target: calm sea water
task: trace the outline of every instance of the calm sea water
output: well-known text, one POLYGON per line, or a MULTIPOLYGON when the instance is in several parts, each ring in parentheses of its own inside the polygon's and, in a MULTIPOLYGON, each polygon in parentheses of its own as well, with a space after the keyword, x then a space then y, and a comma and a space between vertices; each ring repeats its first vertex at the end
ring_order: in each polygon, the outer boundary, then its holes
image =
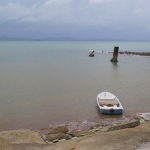
POLYGON ((33 41, 1 42, 0 43, 0 115, 0 130, 16 129, 23 128, 43 128, 63 124, 67 125, 71 128, 80 128, 97 123, 107 124, 122 121, 129 119, 133 116, 139 114, 150 118, 150 57, 119 55, 118 58, 119 63, 111 63, 112 53, 105 53, 109 51, 113 52, 114 46, 119 46, 119 51, 129 51, 150 52, 150 42, 103 42, 77 41, 69 42, 33 41), (96 100, 97 95, 102 91, 107 91, 116 95, 120 100, 124 108, 124 112, 123 115, 101 115, 97 107, 96 100), (96 52, 94 58, 88 57, 90 49, 98 51, 104 51, 104 53, 96 52))

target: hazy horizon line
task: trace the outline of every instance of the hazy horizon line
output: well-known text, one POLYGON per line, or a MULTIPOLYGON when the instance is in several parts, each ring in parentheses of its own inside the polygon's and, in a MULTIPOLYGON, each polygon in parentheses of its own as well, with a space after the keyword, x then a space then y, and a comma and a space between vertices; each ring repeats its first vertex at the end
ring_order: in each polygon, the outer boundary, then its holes
POLYGON ((13 37, 1 36, 0 39, 0 41, 150 41, 150 40, 141 40, 133 39, 135 40, 129 39, 117 39, 113 38, 115 39, 109 38, 102 38, 104 39, 100 38, 88 38, 84 39, 86 38, 79 39, 81 38, 67 37, 59 37, 55 38, 55 37, 39 38, 33 38, 17 37, 13 37))

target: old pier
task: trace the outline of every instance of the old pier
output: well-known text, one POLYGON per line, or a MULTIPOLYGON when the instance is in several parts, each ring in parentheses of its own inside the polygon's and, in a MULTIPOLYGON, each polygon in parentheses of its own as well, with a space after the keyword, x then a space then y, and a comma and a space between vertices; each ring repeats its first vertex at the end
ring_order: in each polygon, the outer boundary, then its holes
POLYGON ((118 62, 118 57, 119 47, 114 47, 113 58, 109 61, 114 62, 118 62))

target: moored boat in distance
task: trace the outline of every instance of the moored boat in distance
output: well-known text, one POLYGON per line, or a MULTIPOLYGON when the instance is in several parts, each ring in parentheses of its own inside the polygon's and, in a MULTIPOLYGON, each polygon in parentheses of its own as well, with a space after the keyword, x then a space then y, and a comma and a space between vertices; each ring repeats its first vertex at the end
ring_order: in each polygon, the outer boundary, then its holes
POLYGON ((103 92, 99 94, 98 93, 97 99, 97 103, 101 113, 104 114, 122 114, 123 112, 123 107, 119 100, 116 96, 111 93, 107 92, 103 92))

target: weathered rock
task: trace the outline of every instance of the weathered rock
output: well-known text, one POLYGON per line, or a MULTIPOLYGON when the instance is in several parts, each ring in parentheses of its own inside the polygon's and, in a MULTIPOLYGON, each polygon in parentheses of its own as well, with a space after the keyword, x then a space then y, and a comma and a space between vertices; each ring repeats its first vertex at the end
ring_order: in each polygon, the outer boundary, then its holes
MULTIPOLYGON (((37 145, 42 146, 44 147, 46 144, 41 137, 38 132, 32 131, 25 129, 20 129, 22 130, 5 131, 0 132, 0 150, 20 150, 24 148, 24 150, 26 145, 28 147, 28 145, 33 146, 33 144, 36 148, 37 145)), ((30 148, 27 148, 25 149, 29 149, 30 148)), ((32 148, 31 148, 32 150, 34 149, 32 148)), ((41 149, 44 150, 44 149, 45 148, 41 149)), ((37 148, 36 150, 38 150, 37 148)))
POLYGON ((68 128, 64 126, 60 126, 56 128, 55 128, 47 134, 52 134, 63 133, 67 133, 68 132, 68 128))
POLYGON ((93 128, 93 132, 98 132, 102 129, 96 128, 94 130, 93 128))
POLYGON ((135 119, 132 120, 124 123, 123 123, 113 126, 110 127, 109 126, 108 131, 112 131, 126 128, 132 128, 137 126, 140 125, 140 121, 135 119))
POLYGON ((144 119, 140 119, 140 124, 142 124, 146 121, 144 119))
POLYGON ((104 127, 100 126, 100 127, 89 130, 90 133, 101 132, 107 132, 109 127, 110 126, 104 127))
POLYGON ((74 130, 69 133, 72 137, 79 137, 84 136, 89 132, 79 130, 77 131, 74 130))
POLYGON ((51 134, 46 136, 46 140, 44 141, 53 141, 57 139, 60 140, 64 139, 68 140, 72 138, 73 137, 68 134, 60 133, 58 134, 51 134))
POLYGON ((150 121, 150 118, 144 118, 145 121, 148 122, 150 121))
POLYGON ((46 135, 42 134, 40 134, 41 138, 45 141, 46 141, 46 135))
POLYGON ((63 139, 59 140, 59 142, 64 141, 66 141, 66 139, 63 139))
POLYGON ((46 141, 47 144, 53 144, 53 142, 51 141, 46 141))
POLYGON ((101 132, 108 132, 108 128, 106 127, 102 129, 101 128, 101 132))
POLYGON ((93 133, 101 131, 99 128, 95 128, 93 129, 92 129, 88 132, 93 133))
POLYGON ((60 140, 56 139, 52 141, 54 142, 52 143, 55 143, 60 142, 58 141, 60 140))
POLYGON ((91 133, 94 133, 94 129, 92 129, 87 132, 91 133))
POLYGON ((16 130, 8 131, 4 131, 0 132, 0 145, 5 143, 16 144, 32 143, 44 144, 45 143, 41 137, 38 133, 27 129, 24 129, 20 130, 16 130))
POLYGON ((91 126, 90 129, 98 128, 100 125, 98 124, 91 126))
POLYGON ((47 135, 45 141, 52 141, 56 139, 57 139, 58 134, 49 134, 51 135, 47 135))
POLYGON ((65 139, 68 140, 72 138, 73 137, 68 134, 58 134, 57 137, 58 141, 59 140, 65 139))
POLYGON ((134 119, 138 120, 143 119, 145 119, 141 116, 136 116, 134 119))
POLYGON ((76 139, 78 137, 73 137, 70 139, 76 139))

